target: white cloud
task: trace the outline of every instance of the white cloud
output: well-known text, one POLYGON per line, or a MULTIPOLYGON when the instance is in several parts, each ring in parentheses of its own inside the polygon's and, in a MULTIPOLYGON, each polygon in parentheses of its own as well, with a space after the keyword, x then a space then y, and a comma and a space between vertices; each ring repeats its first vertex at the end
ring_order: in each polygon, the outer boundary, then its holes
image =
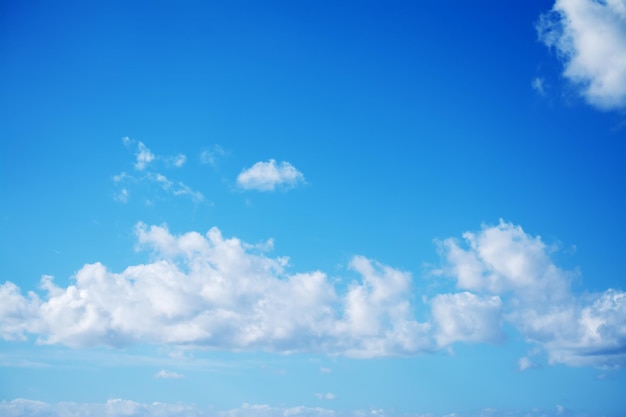
MULTIPOLYGON (((504 339, 502 326, 506 324, 518 330, 527 341, 545 352, 549 363, 616 368, 626 366, 626 292, 610 289, 600 293, 575 296, 569 283, 574 273, 557 268, 551 258, 552 250, 537 236, 531 236, 518 226, 501 221, 497 226, 484 226, 477 232, 464 234, 464 240, 446 239, 439 244, 444 261, 441 274, 454 279, 460 291, 435 295, 425 303, 431 307, 431 322, 417 321, 412 278, 410 274, 361 256, 354 256, 348 265, 358 278, 344 286, 321 271, 288 273, 288 258, 268 256, 271 244, 252 245, 235 238, 224 238, 218 228, 212 228, 204 235, 194 232, 174 236, 165 226, 136 225, 137 249, 152 251, 151 263, 130 266, 120 272, 112 272, 100 263, 88 264, 79 269, 69 287, 58 287, 49 276, 42 279, 43 297, 31 292, 24 296, 13 283, 0 284, 0 337, 18 341, 33 333, 40 343, 82 347, 100 345, 113 346, 152 343, 192 348, 202 346, 228 350, 261 350, 279 352, 310 352, 357 357, 421 354, 456 343, 500 342, 504 339)), ((517 364, 522 368, 529 364, 525 360, 517 364)))
POLYGON ((469 342, 499 342, 504 338, 501 329, 502 316, 502 304, 499 296, 489 296, 481 297, 468 292, 437 295, 432 301, 432 312, 434 321, 437 326, 436 340, 441 347, 458 341, 469 342))
POLYGON ((137 171, 143 171, 150 163, 156 159, 156 157, 144 143, 140 141, 133 140, 128 137, 124 137, 123 140, 124 145, 128 148, 134 147, 136 144, 136 150, 135 154, 136 158, 136 161, 134 166, 137 171))
MULTIPOLYGON (((535 343, 544 348, 550 362, 577 366, 626 367, 626 292, 610 289, 600 293, 577 297, 573 293, 570 282, 575 273, 560 269, 550 259, 550 249, 539 236, 535 237, 526 234, 521 227, 500 221, 499 225, 491 227, 484 226, 479 233, 464 233, 465 246, 453 239, 445 240, 439 244, 446 262, 443 272, 455 279, 459 288, 502 298, 503 319, 517 327, 529 342, 535 343)), ((473 313, 471 302, 468 309, 459 309, 458 314, 462 319, 473 313)), ((493 318, 492 316, 477 318, 481 326, 493 318)), ((460 303, 450 303, 456 307, 460 303)), ((454 316, 451 323, 456 323, 454 316)))
POLYGON ((176 167, 182 167, 185 163, 187 159, 185 154, 179 154, 174 157, 171 158, 171 164, 175 166, 176 167))
POLYGON ((522 357, 518 360, 518 367, 520 371, 524 371, 533 368, 537 367, 537 364, 532 361, 531 359, 526 356, 522 357))
POLYGON ((537 25, 538 36, 547 46, 554 47, 564 62, 564 76, 575 84, 589 103, 601 109, 614 109, 626 107, 626 2, 622 0, 557 0, 551 11, 541 16, 537 25))
POLYGON ((276 164, 276 160, 272 159, 267 162, 257 162, 251 167, 242 171, 237 178, 238 185, 244 189, 253 189, 261 191, 272 191, 277 188, 288 189, 293 188, 300 184, 305 182, 303 174, 297 170, 294 166, 287 162, 283 162, 276 164))
POLYGON ((182 417, 192 416, 199 417, 213 415, 212 411, 190 404, 171 404, 155 402, 150 404, 121 399, 111 399, 104 403, 87 403, 65 402, 54 404, 48 404, 43 402, 24 399, 17 399, 10 401, 0 401, 0 415, 8 417, 57 417, 80 416, 137 417, 182 417))
POLYGON ((541 95, 545 95, 545 80, 541 77, 536 77, 532 80, 531 84, 532 88, 536 91, 541 95))
MULTIPOLYGON (((201 192, 193 189, 180 181, 172 181, 162 174, 153 169, 149 169, 149 164, 156 160, 163 161, 166 167, 175 167, 180 168, 186 163, 186 157, 183 153, 175 156, 157 156, 151 152, 143 142, 124 137, 123 142, 127 148, 136 147, 136 161, 134 165, 135 169, 142 172, 135 175, 130 175, 125 172, 113 176, 113 181, 118 189, 113 196, 114 200, 123 203, 127 203, 130 198, 130 190, 131 186, 137 187, 140 184, 156 184, 164 191, 175 196, 185 196, 189 197, 196 202, 204 201, 204 197, 201 192)), ((146 199, 151 204, 152 200, 146 199)))
POLYGON ((325 374, 331 373, 332 371, 332 369, 327 367, 321 367, 320 369, 320 373, 325 374))
POLYGON ((155 378, 164 379, 181 379, 185 377, 181 374, 175 372, 167 371, 163 369, 162 369, 154 375, 155 378))
MULTIPOLYGON (((406 413, 397 412, 374 408, 351 410, 336 410, 328 408, 300 406, 287 407, 283 406, 273 406, 265 404, 249 404, 245 403, 239 407, 228 410, 216 410, 211 408, 182 403, 142 403, 121 399, 112 399, 104 403, 88 403, 66 402, 52 404, 26 399, 16 399, 9 401, 0 401, 0 415, 8 417, 58 417, 81 416, 134 417, 205 417, 209 416, 218 417, 345 417, 384 416, 396 417, 406 416, 406 413)), ((572 412, 559 404, 550 411, 536 408, 528 410, 483 409, 470 414, 465 413, 461 415, 468 417, 508 416, 513 417, 551 417, 562 416, 564 412, 568 415, 572 412)), ((417 411, 413 411, 409 414, 415 417, 445 417, 456 416, 456 413, 444 414, 421 413, 417 411)))
POLYGON ((315 393, 315 397, 321 400, 335 400, 336 398, 335 394, 329 392, 327 393, 315 393))
POLYGON ((144 178, 148 180, 152 181, 160 185, 163 190, 172 194, 176 196, 189 196, 193 201, 199 202, 204 200, 204 196, 199 192, 192 189, 188 186, 181 182, 173 182, 163 175, 159 173, 148 173, 144 178))
POLYGON ((218 159, 223 157, 226 155, 226 151, 218 145, 214 145, 211 149, 204 149, 200 155, 200 159, 201 163, 210 165, 217 168, 217 163, 218 159))
POLYGON ((34 294, 24 297, 13 283, 7 283, 0 287, 0 305, 7 306, 0 325, 4 338, 20 338, 29 333, 37 335, 40 343, 82 347, 99 345, 118 346, 140 343, 158 343, 176 345, 197 345, 232 350, 248 349, 286 352, 309 351, 367 357, 420 352, 428 347, 427 325, 417 323, 411 314, 410 274, 356 256, 351 265, 361 276, 361 281, 354 282, 346 294, 340 295, 325 274, 319 271, 290 274, 286 272, 287 258, 270 258, 254 247, 234 238, 225 239, 216 227, 204 235, 194 232, 174 236, 166 227, 137 224, 136 231, 138 248, 151 250, 155 260, 151 263, 131 266, 119 273, 110 272, 102 263, 87 264, 76 273, 73 284, 65 288, 56 286, 49 276, 41 281, 46 294, 41 298, 34 294))
POLYGON ((122 188, 118 193, 114 194, 114 199, 119 202, 123 203, 127 203, 129 198, 130 193, 129 192, 127 188, 122 188))

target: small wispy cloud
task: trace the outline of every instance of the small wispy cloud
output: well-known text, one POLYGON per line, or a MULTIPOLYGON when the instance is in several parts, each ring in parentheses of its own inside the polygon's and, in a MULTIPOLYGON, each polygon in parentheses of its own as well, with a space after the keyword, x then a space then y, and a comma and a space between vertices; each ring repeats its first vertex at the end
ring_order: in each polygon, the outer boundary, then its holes
MULTIPOLYGON (((171 180, 164 175, 157 171, 154 167, 157 161, 161 162, 160 166, 164 168, 179 168, 184 166, 187 160, 187 156, 181 153, 173 156, 163 156, 155 155, 143 142, 132 139, 128 137, 124 137, 122 141, 127 148, 135 150, 135 162, 133 168, 140 173, 130 174, 123 172, 113 176, 113 181, 118 189, 113 195, 113 199, 121 203, 126 203, 130 200, 131 188, 140 186, 140 184, 152 183, 157 185, 164 191, 175 196, 185 196, 190 197, 193 201, 198 202, 204 201, 204 197, 202 193, 193 189, 181 181, 177 181, 171 180)), ((152 199, 146 199, 147 203, 152 204, 152 199)))
POLYGON ((214 145, 213 147, 204 149, 200 155, 200 159, 201 163, 210 165, 216 168, 218 160, 226 155, 226 151, 218 145, 214 145))
POLYGON ((169 163, 175 167, 179 168, 183 166, 186 162, 187 159, 186 155, 182 154, 178 154, 178 155, 171 157, 168 159, 169 163))
POLYGON ((325 374, 331 373, 332 371, 332 369, 327 367, 321 367, 320 369, 320 373, 325 374))
POLYGON ((532 368, 536 368, 538 365, 529 358, 526 356, 522 357, 518 360, 518 369, 522 372, 532 368))
POLYGON ((336 395, 332 393, 328 392, 326 393, 315 393, 315 397, 321 400, 334 400, 336 399, 336 395))
POLYGON ((154 378, 161 379, 180 379, 184 378, 184 375, 175 372, 167 371, 163 369, 162 369, 154 375, 154 378))
POLYGON ((134 140, 128 137, 124 137, 123 140, 124 145, 128 148, 135 148, 136 163, 135 161, 134 168, 139 171, 143 171, 148 165, 157 158, 143 142, 134 140))
POLYGON ((536 77, 532 80, 531 85, 531 87, 538 93, 543 96, 546 94, 545 88, 545 80, 541 77, 536 77))
POLYGON ((251 167, 242 171, 237 178, 237 182, 240 187, 247 190, 270 191, 274 191, 277 187, 285 190, 293 188, 305 182, 304 175, 288 162, 282 162, 278 164, 273 158, 266 162, 257 162, 251 167))

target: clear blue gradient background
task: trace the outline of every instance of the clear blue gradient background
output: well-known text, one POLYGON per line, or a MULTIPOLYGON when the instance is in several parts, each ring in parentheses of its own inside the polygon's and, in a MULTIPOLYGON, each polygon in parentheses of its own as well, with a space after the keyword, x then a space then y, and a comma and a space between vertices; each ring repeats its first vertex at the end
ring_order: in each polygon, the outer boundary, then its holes
MULTIPOLYGON (((557 265, 582 272, 573 289, 580 293, 624 288, 626 264, 626 120, 623 112, 602 112, 587 105, 561 76, 562 66, 555 53, 538 41, 534 23, 553 4, 548 1, 512 1, 428 2, 313 1, 232 2, 0 1, 0 181, 0 281, 13 281, 25 292, 37 289, 42 274, 54 275, 58 285, 65 286, 84 264, 100 261, 114 272, 147 260, 148 254, 134 251, 133 225, 167 223, 172 232, 205 231, 214 226, 249 243, 275 239, 274 255, 289 256, 293 271, 323 270, 331 276, 347 275, 344 264, 356 253, 413 273, 417 298, 429 293, 426 268, 439 260, 433 239, 457 236, 503 218, 563 249, 554 258, 557 265), (137 187, 126 205, 114 200, 114 175, 132 171, 133 154, 121 144, 125 135, 143 142, 157 155, 187 154, 187 164, 170 175, 206 196, 203 203, 160 193, 153 206, 144 205, 152 190, 137 187), (242 169, 271 158, 288 161, 304 174, 307 184, 289 192, 262 193, 237 190, 235 179, 242 169), (200 162, 200 153, 217 145, 226 151, 214 167, 200 162), (544 97, 530 87, 533 77, 544 77, 548 86, 544 97)), ((140 346, 119 351, 101 348, 77 350, 25 342, 0 341, 0 401, 22 397, 49 402, 100 402, 119 397, 142 402, 185 402, 225 409, 251 404, 325 406, 341 411, 377 407, 400 412, 472 412, 488 407, 514 410, 551 409, 559 403, 584 415, 619 415, 626 410, 624 373, 556 365, 519 373, 515 362, 528 348, 514 331, 503 346, 458 344, 454 356, 444 352, 407 358, 360 360, 309 355, 280 355, 265 353, 195 352, 194 359, 208 363, 168 366, 158 346, 140 346), (181 370, 185 379, 155 380, 152 375, 161 368, 181 370), (333 392, 338 398, 330 403, 314 398, 315 392, 333 392), (25 361, 47 363, 46 367, 14 365, 25 361)))

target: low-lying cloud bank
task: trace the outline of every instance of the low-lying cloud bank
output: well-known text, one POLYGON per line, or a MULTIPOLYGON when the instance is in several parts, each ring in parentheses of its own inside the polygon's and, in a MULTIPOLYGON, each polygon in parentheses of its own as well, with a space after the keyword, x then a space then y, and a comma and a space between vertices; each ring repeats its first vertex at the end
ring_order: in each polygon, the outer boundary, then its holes
MULTIPOLYGON (((76 416, 87 417, 95 416, 120 417, 229 417, 327 417, 404 416, 408 414, 390 413, 381 409, 372 409, 349 411, 338 411, 327 408, 302 406, 288 407, 276 407, 264 404, 244 404, 239 408, 223 411, 188 404, 156 403, 147 404, 121 399, 112 399, 104 403, 83 403, 69 402, 53 404, 24 399, 17 399, 10 401, 0 401, 0 415, 7 417, 72 417, 76 416)), ((535 409, 527 411, 512 411, 493 409, 484 409, 472 414, 452 413, 444 416, 467 417, 538 417, 575 416, 580 414, 573 413, 558 404, 553 410, 545 410, 535 409)), ((422 413, 410 413, 411 417, 445 417, 441 414, 422 413)))
POLYGON ((174 236, 165 226, 136 225, 137 247, 152 251, 153 262, 128 267, 117 274, 100 263, 84 265, 75 275, 73 284, 65 288, 56 286, 51 276, 42 277, 43 296, 31 291, 25 294, 11 281, 0 285, 0 336, 6 340, 26 340, 28 333, 36 336, 39 344, 60 344, 77 348, 101 345, 116 347, 142 343, 199 346, 225 350, 261 350, 287 353, 303 352, 360 357, 411 355, 435 351, 456 343, 501 343, 504 339, 503 324, 512 325, 531 343, 544 349, 550 363, 617 368, 626 366, 626 293, 613 289, 581 297, 574 294, 570 282, 575 273, 558 268, 551 259, 551 251, 540 238, 527 235, 521 227, 501 221, 497 226, 484 226, 476 233, 465 232, 462 240, 448 239, 439 242, 443 266, 434 272, 436 279, 452 279, 458 291, 438 294, 423 301, 417 299, 411 274, 360 256, 354 256, 348 267, 359 277, 341 290, 323 271, 289 273, 287 258, 267 256, 267 245, 253 246, 235 238, 226 238, 214 227, 204 235, 194 232, 174 236), (417 311, 425 312, 420 320, 417 311))

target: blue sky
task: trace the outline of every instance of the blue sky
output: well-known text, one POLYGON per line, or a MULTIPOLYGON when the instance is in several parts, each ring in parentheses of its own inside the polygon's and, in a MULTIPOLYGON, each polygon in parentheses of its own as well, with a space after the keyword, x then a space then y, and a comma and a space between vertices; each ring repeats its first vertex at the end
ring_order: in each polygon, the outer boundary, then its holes
POLYGON ((621 416, 626 410, 626 293, 624 288, 626 211, 626 4, 623 0, 563 0, 528 2, 129 2, 1 2, 0 25, 0 156, 0 416, 93 415, 263 417, 286 416, 621 416))

